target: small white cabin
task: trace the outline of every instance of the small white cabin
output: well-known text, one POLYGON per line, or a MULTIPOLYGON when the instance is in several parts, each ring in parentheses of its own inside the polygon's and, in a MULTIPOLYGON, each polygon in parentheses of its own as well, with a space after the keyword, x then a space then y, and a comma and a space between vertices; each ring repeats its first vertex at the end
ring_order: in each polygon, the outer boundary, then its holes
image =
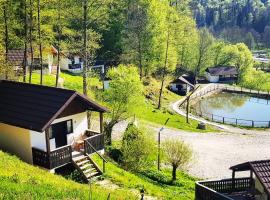
POLYGON ((0 150, 14 154, 21 158, 25 162, 43 167, 51 170, 62 166, 72 162, 73 152, 79 152, 84 151, 85 154, 94 152, 91 148, 99 151, 104 148, 103 121, 103 114, 107 109, 82 95, 72 90, 63 89, 24 83, 9 81, 0 81, 0 150), (88 129, 87 110, 98 112, 100 116, 100 122, 93 132, 88 129))

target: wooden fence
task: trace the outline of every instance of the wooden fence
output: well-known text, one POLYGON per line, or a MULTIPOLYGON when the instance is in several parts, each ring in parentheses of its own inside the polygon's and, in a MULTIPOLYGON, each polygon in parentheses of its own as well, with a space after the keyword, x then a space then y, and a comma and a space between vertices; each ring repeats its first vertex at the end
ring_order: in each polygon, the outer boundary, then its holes
POLYGON ((235 192, 239 192, 247 190, 252 188, 253 186, 253 180, 250 178, 237 178, 235 179, 227 179, 215 181, 211 181, 197 182, 195 188, 195 194, 196 200, 234 200, 227 195, 235 192))
MULTIPOLYGON (((259 121, 246 119, 234 118, 226 117, 206 112, 199 111, 195 109, 191 109, 191 112, 198 116, 202 117, 211 121, 224 124, 236 125, 237 126, 263 128, 270 128, 270 121, 259 121)), ((268 90, 268 92, 256 90, 248 89, 240 87, 231 86, 225 85, 219 85, 215 84, 215 85, 209 87, 205 89, 203 89, 197 92, 192 95, 191 100, 193 100, 199 97, 201 97, 210 93, 222 91, 234 93, 246 94, 252 96, 264 98, 267 100, 267 105, 269 101, 269 105, 270 103, 270 94, 268 90)), ((185 106, 184 102, 181 106, 185 106)))
POLYGON ((49 169, 53 169, 60 166, 70 163, 72 160, 72 149, 70 145, 66 145, 68 146, 61 147, 54 150, 50 152, 46 152, 36 148, 32 148, 33 160, 33 164, 49 169))

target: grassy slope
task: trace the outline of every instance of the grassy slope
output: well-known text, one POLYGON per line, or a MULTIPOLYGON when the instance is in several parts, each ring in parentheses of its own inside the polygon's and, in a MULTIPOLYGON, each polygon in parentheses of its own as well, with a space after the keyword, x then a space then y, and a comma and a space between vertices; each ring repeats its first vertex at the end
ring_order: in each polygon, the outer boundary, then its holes
MULTIPOLYGON (((151 83, 147 86, 145 86, 145 95, 149 96, 145 103, 137 108, 135 112, 137 118, 146 121, 154 123, 163 125, 168 118, 170 119, 167 125, 169 127, 175 128, 192 131, 198 131, 196 128, 198 123, 194 120, 190 120, 191 124, 187 124, 184 117, 180 116, 169 109, 169 104, 180 99, 181 97, 171 92, 165 88, 164 90, 162 103, 163 107, 161 110, 155 108, 157 107, 156 103, 159 90, 160 83, 152 79, 147 81, 151 83)), ((64 78, 64 87, 70 89, 76 90, 77 91, 82 92, 82 77, 77 75, 73 75, 66 73, 61 73, 60 77, 64 78)), ((44 75, 44 85, 54 86, 55 82, 55 77, 48 75, 44 75)), ((102 88, 101 83, 95 78, 90 80, 91 86, 102 88)), ((39 83, 39 74, 33 74, 33 83, 39 83)), ((94 93, 89 92, 90 97, 94 98, 94 93)), ((212 131, 211 127, 208 131, 212 131)))
MULTIPOLYGON (((19 200, 28 199, 88 199, 89 193, 89 186, 81 184, 68 180, 64 179, 63 177, 51 174, 44 170, 34 167, 23 162, 14 156, 9 155, 0 151, 0 199, 6 199, 4 200, 15 199, 21 199, 19 200)), ((111 193, 111 199, 137 199, 132 192, 122 189, 118 189, 113 191, 99 187, 100 186, 93 185, 92 189, 93 199, 98 200, 102 200, 107 199, 108 194, 111 193)))
MULTIPOLYGON (((115 163, 111 162, 106 164, 106 172, 104 176, 110 179, 114 183, 125 189, 135 189, 139 191, 142 188, 144 188, 146 194, 152 196, 156 197, 159 199, 170 199, 185 200, 189 200, 194 199, 194 189, 195 183, 194 183, 196 179, 180 171, 177 172, 177 177, 178 179, 177 184, 178 186, 163 184, 157 182, 141 174, 134 174, 130 172, 126 171, 121 168, 115 163)), ((163 169, 163 173, 170 179, 171 175, 170 171, 163 169)), ((102 164, 98 159, 96 159, 97 163, 102 164)))

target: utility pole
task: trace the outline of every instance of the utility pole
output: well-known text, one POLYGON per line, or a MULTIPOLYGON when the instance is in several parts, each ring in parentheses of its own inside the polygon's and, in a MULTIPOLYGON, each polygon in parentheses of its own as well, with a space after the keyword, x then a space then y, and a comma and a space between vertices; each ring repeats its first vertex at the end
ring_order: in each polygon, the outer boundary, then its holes
MULTIPOLYGON (((158 160, 157 164, 158 172, 160 169, 160 152, 161 138, 161 133, 164 129, 164 127, 163 127, 159 130, 158 135, 158 160)), ((164 125, 166 125, 168 122, 170 118, 168 118, 165 123, 164 125)))

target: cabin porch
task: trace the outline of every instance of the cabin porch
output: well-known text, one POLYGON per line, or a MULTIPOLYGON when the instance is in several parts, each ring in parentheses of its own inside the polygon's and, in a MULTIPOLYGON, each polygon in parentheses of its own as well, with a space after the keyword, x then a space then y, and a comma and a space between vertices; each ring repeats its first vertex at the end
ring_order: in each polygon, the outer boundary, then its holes
POLYGON ((90 155, 94 153, 102 151, 104 148, 104 134, 99 133, 88 130, 86 130, 85 133, 82 138, 75 140, 73 144, 60 147, 48 152, 38 149, 33 147, 32 150, 33 160, 33 164, 48 169, 54 169, 63 166, 67 164, 72 163, 72 158, 78 154, 78 152, 83 154, 86 155, 90 155))

